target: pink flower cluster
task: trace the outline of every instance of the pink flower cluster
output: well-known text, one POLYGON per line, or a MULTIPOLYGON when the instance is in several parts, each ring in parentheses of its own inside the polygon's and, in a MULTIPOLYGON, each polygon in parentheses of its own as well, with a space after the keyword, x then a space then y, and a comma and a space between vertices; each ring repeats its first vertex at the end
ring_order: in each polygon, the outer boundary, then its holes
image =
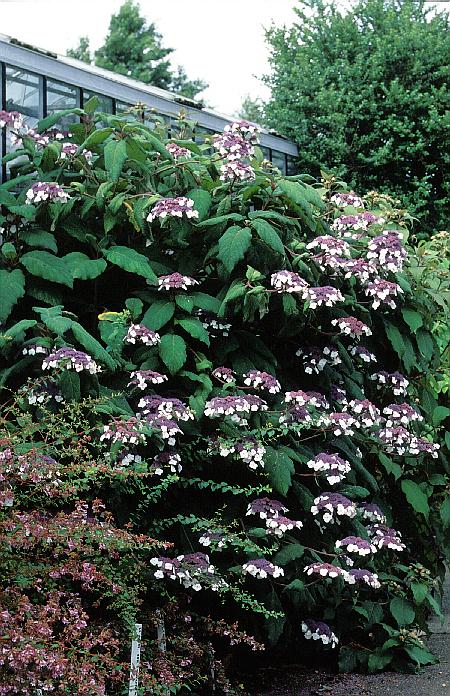
POLYGON ((130 377, 131 378, 127 386, 133 386, 141 390, 145 390, 151 385, 160 384, 168 380, 167 376, 151 370, 140 370, 131 372, 130 377))
POLYGON ((149 560, 157 569, 153 575, 159 579, 168 578, 173 580, 177 580, 186 588, 190 588, 195 591, 199 591, 204 587, 209 587, 214 591, 218 591, 227 585, 222 579, 215 577, 216 568, 210 563, 208 555, 199 552, 180 555, 173 559, 165 557, 155 557, 149 560))
POLYGON ((44 201, 66 203, 70 197, 59 184, 52 182, 40 182, 33 184, 26 194, 26 204, 38 203, 44 201))
POLYGON ((386 304, 394 310, 397 306, 394 298, 400 297, 398 296, 403 293, 402 288, 396 283, 379 278, 375 278, 373 282, 367 283, 365 287, 365 294, 372 299, 372 308, 377 309, 382 304, 386 304))
POLYGON ((370 352, 367 348, 359 346, 352 346, 348 349, 351 356, 363 362, 367 363, 374 362, 378 362, 374 354, 370 352))
POLYGON ((110 424, 104 426, 102 435, 100 437, 100 441, 108 441, 112 444, 118 443, 127 444, 134 444, 145 443, 146 439, 146 435, 142 431, 142 422, 138 419, 133 417, 127 420, 114 419, 110 424))
POLYGON ((166 147, 167 151, 172 155, 175 161, 183 157, 187 159, 192 157, 192 151, 187 148, 181 146, 176 143, 172 142, 167 144, 166 147))
POLYGON ((300 406, 306 405, 318 408, 327 409, 329 408, 329 404, 326 398, 320 392, 306 392, 302 390, 286 392, 284 398, 285 403, 293 403, 300 406))
POLYGON ((335 542, 335 546, 339 549, 343 548, 347 553, 354 553, 360 556, 364 556, 372 554, 376 552, 377 548, 370 542, 360 537, 354 536, 349 536, 335 542))
POLYGON ((182 421, 194 420, 194 415, 191 409, 184 402, 177 398, 173 397, 163 397, 159 395, 142 396, 138 404, 139 412, 139 416, 149 418, 160 415, 166 418, 182 421))
POLYGON ((368 527, 368 531, 371 536, 371 541, 378 549, 387 548, 397 551, 403 551, 406 547, 402 541, 400 532, 388 527, 382 523, 377 523, 368 527))
MULTIPOLYGON (((76 143, 67 142, 62 144, 60 156, 62 160, 75 157, 78 153, 79 147, 76 143)), ((82 155, 87 162, 91 161, 93 156, 92 152, 84 148, 80 154, 82 155)))
POLYGON ((248 415, 253 412, 268 410, 266 402, 256 395, 247 394, 249 395, 237 396, 216 397, 206 402, 204 415, 211 418, 223 416, 230 416, 237 422, 241 421, 240 414, 248 415))
POLYGON ((126 343, 132 344, 141 343, 145 345, 152 346, 156 345, 160 342, 160 338, 159 334, 146 328, 143 324, 132 324, 129 328, 123 340, 126 343))
POLYGON ((307 575, 317 575, 321 577, 326 577, 333 578, 340 577, 347 583, 351 585, 358 583, 364 583, 377 590, 381 586, 377 575, 366 569, 360 569, 346 570, 328 563, 317 562, 307 566, 304 569, 307 575))
POLYGON ((254 154, 254 145, 259 142, 258 135, 259 131, 259 127, 245 120, 235 121, 225 126, 224 132, 213 136, 212 141, 213 147, 217 149, 222 157, 227 158, 220 168, 220 179, 225 182, 229 182, 233 183, 253 180, 255 177, 255 172, 252 166, 244 160, 250 157, 254 154))
POLYGON ((356 231, 365 231, 372 225, 382 225, 386 220, 382 217, 367 211, 361 213, 357 213, 350 215, 343 215, 335 219, 332 225, 332 229, 343 234, 344 237, 356 238, 353 233, 356 231))
POLYGON ((305 639, 322 642, 323 645, 330 645, 333 649, 339 642, 337 637, 326 623, 309 619, 303 621, 301 626, 305 639))
POLYGON ((284 575, 284 570, 280 567, 263 558, 250 560, 243 565, 242 568, 244 572, 258 579, 265 579, 268 577, 276 578, 284 575))
POLYGON ((176 474, 181 473, 182 469, 181 458, 178 453, 172 451, 170 452, 162 452, 155 456, 153 459, 152 465, 150 469, 151 473, 159 476, 163 475, 164 471, 167 470, 171 473, 176 474))
POLYGON ((307 466, 317 473, 324 473, 330 485, 333 485, 342 481, 351 470, 349 462, 343 459, 336 454, 329 454, 321 452, 312 459, 306 462, 307 466))
POLYGON ((260 467, 263 468, 264 465, 263 458, 266 452, 265 447, 253 437, 249 436, 235 441, 220 439, 212 444, 208 451, 214 452, 217 449, 220 456, 227 457, 231 454, 236 454, 238 458, 245 462, 251 470, 255 470, 260 467))
POLYGON ((437 458, 440 446, 427 440, 421 439, 417 437, 401 426, 394 427, 390 426, 379 430, 376 434, 379 439, 385 446, 387 451, 401 456, 406 454, 411 455, 428 454, 433 458, 437 458))
POLYGON ((332 286, 322 286, 320 287, 309 287, 305 288, 302 295, 304 300, 308 302, 310 309, 314 309, 323 305, 329 307, 331 307, 340 302, 344 302, 344 298, 341 292, 336 288, 332 286))
POLYGON ((345 407, 345 409, 358 416, 358 422, 357 427, 362 426, 366 428, 369 428, 380 423, 382 419, 380 410, 371 402, 367 399, 358 400, 354 399, 349 402, 345 407))
POLYGON ((333 326, 337 326, 342 334, 347 335, 353 338, 359 339, 364 336, 368 336, 372 335, 371 329, 361 321, 354 317, 348 316, 350 317, 344 317, 332 320, 331 323, 333 326))
POLYGON ((63 347, 52 353, 43 360, 42 367, 43 370, 55 369, 72 370, 79 372, 86 371, 91 374, 95 374, 101 371, 101 367, 86 353, 67 347, 63 347))
POLYGON ((378 388, 382 388, 384 386, 392 389, 393 393, 398 396, 407 394, 407 390, 409 386, 409 382, 404 375, 398 372, 390 373, 383 371, 371 374, 369 379, 376 382, 378 388))
POLYGON ((189 286, 199 285, 198 281, 190 277, 181 274, 177 272, 167 275, 163 275, 158 278, 158 290, 175 290, 180 289, 187 290, 189 286))
POLYGON ((364 202, 355 192, 351 191, 347 193, 345 192, 340 192, 335 194, 331 196, 331 202, 338 207, 343 208, 349 206, 357 208, 364 208, 364 202))
POLYGON ((332 346, 325 346, 322 348, 315 346, 313 346, 307 349, 299 348, 296 352, 296 356, 303 358, 304 370, 307 374, 319 373, 322 372, 327 365, 332 367, 342 363, 338 350, 332 346))
POLYGON ((164 198, 158 201, 153 207, 146 219, 151 222, 157 218, 163 220, 167 217, 181 218, 184 216, 189 219, 195 219, 199 217, 199 212, 193 208, 195 204, 193 200, 186 197, 181 196, 174 198, 164 198))
POLYGON ((246 515, 257 515, 266 522, 266 533, 269 535, 274 535, 281 538, 286 532, 295 528, 300 529, 303 527, 303 522, 291 520, 283 514, 288 509, 283 506, 281 502, 267 498, 263 498, 255 500, 248 505, 246 515))
POLYGON ((308 249, 314 249, 318 248, 328 256, 346 257, 350 257, 350 245, 344 240, 330 235, 318 236, 305 246, 308 249))
POLYGON ((274 377, 266 372, 257 370, 251 370, 243 375, 244 383, 246 386, 250 386, 258 390, 265 390, 272 394, 276 394, 281 390, 281 386, 278 380, 274 377))
POLYGON ((217 532, 208 531, 203 533, 199 539, 199 543, 206 547, 212 547, 215 549, 225 548, 224 534, 217 532))
POLYGON ((212 375, 218 380, 225 383, 232 383, 236 381, 236 376, 234 371, 230 368, 225 367, 221 366, 214 369, 212 375))
POLYGON ((359 510, 361 514, 363 519, 368 520, 372 522, 378 522, 383 523, 386 521, 386 517, 380 508, 376 504, 370 503, 363 503, 359 505, 359 510))
POLYGON ((8 447, 0 451, 0 506, 11 507, 14 503, 14 488, 19 487, 22 491, 28 489, 30 493, 42 493, 50 498, 66 498, 73 494, 74 488, 73 483, 64 481, 61 465, 50 456, 42 454, 36 450, 32 450, 24 454, 17 454, 8 447))
POLYGON ((368 246, 367 259, 377 267, 384 268, 394 273, 401 272, 405 261, 407 257, 407 253, 402 243, 402 237, 400 233, 390 231, 382 235, 376 237, 370 240, 368 246))
POLYGON ((287 270, 281 270, 271 275, 271 286, 280 292, 293 293, 303 293, 308 286, 307 282, 301 278, 298 274, 287 270))
POLYGON ((228 181, 234 182, 235 181, 252 181, 255 177, 255 172, 253 168, 250 164, 237 160, 224 163, 220 168, 220 180, 225 182, 228 181))
POLYGON ((223 134, 214 135, 212 141, 214 146, 222 156, 226 157, 228 161, 241 160, 249 157, 254 154, 254 145, 259 142, 258 134, 260 130, 256 125, 244 120, 235 121, 225 126, 223 134))
POLYGON ((43 596, 41 592, 38 603, 16 590, 12 589, 3 593, 0 599, 2 610, 0 614, 0 634, 8 637, 0 652, 0 670, 3 674, 0 689, 0 695, 6 696, 69 692, 81 696, 102 696, 106 694, 107 683, 120 681, 120 674, 117 670, 119 647, 118 638, 111 629, 104 626, 96 625, 83 608, 81 597, 77 594, 52 591, 43 596), (96 661, 85 659, 88 654, 95 654, 96 661))
POLYGON ((314 500, 314 504, 311 508, 311 513, 314 515, 322 514, 322 518, 325 523, 335 521, 337 517, 345 516, 353 519, 357 513, 357 508, 354 502, 339 493, 326 492, 323 493, 314 500))
POLYGON ((0 128, 8 127, 13 128, 17 130, 23 126, 23 115, 16 111, 10 111, 0 110, 0 128))
POLYGON ((386 425, 387 428, 391 428, 396 424, 408 425, 410 423, 423 421, 423 418, 413 407, 406 403, 400 404, 390 404, 383 409, 383 414, 387 416, 386 425))

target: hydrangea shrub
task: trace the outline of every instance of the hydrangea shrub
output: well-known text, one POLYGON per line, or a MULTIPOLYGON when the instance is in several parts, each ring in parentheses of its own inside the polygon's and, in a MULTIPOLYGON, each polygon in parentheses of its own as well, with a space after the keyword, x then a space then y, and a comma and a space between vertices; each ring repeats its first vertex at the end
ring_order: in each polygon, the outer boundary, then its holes
POLYGON ((80 676, 98 672, 98 693, 119 693, 126 677, 126 664, 133 621, 142 622, 148 643, 142 666, 142 688, 208 688, 215 673, 218 689, 232 693, 217 660, 225 638, 257 651, 264 644, 297 652, 332 650, 343 670, 425 665, 434 660, 423 642, 428 614, 439 609, 439 580, 450 520, 444 422, 450 413, 429 381, 440 360, 432 331, 433 315, 448 302, 448 290, 433 288, 408 257, 408 218, 381 195, 362 196, 329 179, 316 184, 307 176, 284 177, 262 157, 254 125, 237 121, 202 146, 192 140, 192 124, 181 115, 169 137, 157 120, 132 120, 95 113, 91 104, 66 134, 54 128, 60 116, 48 117, 31 132, 17 114, 0 113, 0 120, 17 147, 8 157, 18 176, 0 187, 1 221, 0 317, 1 383, 5 405, 0 444, 0 532, 8 548, 1 590, 8 607, 1 617, 35 647, 37 621, 50 636, 59 626, 48 622, 49 606, 74 623, 55 637, 55 669, 45 672, 41 652, 28 662, 29 680, 16 690, 14 647, 1 656, 2 694, 72 681, 76 662, 66 665, 73 633, 93 622, 85 640, 99 645, 99 659, 79 666, 80 676), (168 652, 155 640, 155 610, 165 613, 168 652))

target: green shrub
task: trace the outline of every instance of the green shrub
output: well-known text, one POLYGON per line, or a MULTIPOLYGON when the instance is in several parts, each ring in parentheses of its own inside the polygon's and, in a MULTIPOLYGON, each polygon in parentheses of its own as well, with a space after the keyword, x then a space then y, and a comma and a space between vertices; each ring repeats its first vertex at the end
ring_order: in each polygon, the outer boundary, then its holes
MULTIPOLYGON (((110 666, 115 660, 117 684, 124 684, 133 622, 142 621, 147 642, 142 672, 144 689, 207 689, 215 669, 221 690, 230 690, 208 643, 220 654, 224 637, 259 649, 258 641, 304 653, 313 635, 338 654, 341 669, 378 669, 433 662, 420 636, 430 611, 437 611, 443 548, 450 520, 445 459, 432 440, 443 443, 443 423, 450 413, 430 386, 428 373, 438 367, 439 353, 432 330, 435 313, 448 303, 448 289, 431 287, 406 259, 407 220, 385 197, 374 194, 364 201, 326 180, 315 185, 308 176, 283 177, 263 160, 252 128, 242 121, 211 143, 196 145, 182 115, 169 140, 156 121, 152 126, 95 112, 91 103, 64 142, 45 135, 60 117, 44 119, 36 132, 18 128, 22 146, 14 152, 19 177, 0 186, 3 238, 0 277, 1 304, 1 384, 3 388, 1 533, 8 550, 2 561, 2 589, 11 609, 4 621, 35 646, 33 630, 24 627, 22 604, 29 602, 37 613, 60 592, 70 593, 92 622, 117 636, 117 651, 107 639, 97 663, 99 684, 114 694, 110 666), (166 612, 168 653, 155 640, 156 609, 166 612)), ((35 658, 27 664, 27 687, 61 681, 35 658)), ((13 650, 0 664, 6 694, 16 694, 13 650)), ((70 642, 54 628, 59 659, 70 654, 70 642)), ((87 656, 83 674, 95 668, 87 656)))

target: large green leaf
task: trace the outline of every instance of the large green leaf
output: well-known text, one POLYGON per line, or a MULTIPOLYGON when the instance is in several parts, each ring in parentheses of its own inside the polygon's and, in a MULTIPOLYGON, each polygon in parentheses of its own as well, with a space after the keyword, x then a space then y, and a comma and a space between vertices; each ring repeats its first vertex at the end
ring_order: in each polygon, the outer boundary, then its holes
POLYGON ((156 284, 157 282, 157 277, 151 267, 147 258, 133 249, 125 246, 114 246, 103 251, 104 255, 109 262, 117 266, 130 273, 134 273, 156 284))
POLYGON ((25 374, 32 364, 36 362, 34 356, 27 356, 19 360, 18 360, 9 367, 2 370, 0 370, 0 390, 2 389, 12 375, 17 374, 25 374))
POLYGON ((20 260, 22 264, 30 274, 43 279, 73 288, 73 278, 69 268, 63 259, 53 255, 46 251, 34 250, 23 255, 20 260))
POLYGON ((161 359, 168 368, 170 373, 173 374, 179 371, 186 361, 186 344, 183 338, 175 334, 165 334, 161 339, 159 346, 159 352, 161 359))
POLYGON ((402 314, 403 318, 408 325, 412 332, 416 332, 423 324, 423 318, 421 314, 415 310, 407 308, 402 308, 402 314))
POLYGON ((128 403, 125 397, 117 394, 117 392, 104 386, 100 385, 99 388, 100 401, 94 407, 95 412, 116 416, 134 416, 134 412, 128 403))
POLYGON ((447 529, 450 525, 450 496, 447 495, 442 504, 439 512, 444 528, 447 529))
POLYGON ((277 612, 278 616, 266 617, 267 634, 270 645, 276 645, 281 638, 286 622, 286 617, 278 594, 273 587, 267 602, 267 608, 274 612, 277 612))
POLYGON ((406 479, 401 482, 401 487, 407 500, 415 511, 423 515, 428 518, 430 509, 427 496, 416 482, 409 479, 406 479))
POLYGON ((186 196, 194 201, 194 209, 198 211, 199 215, 198 220, 200 221, 204 220, 207 215, 211 205, 212 200, 211 195, 207 190, 197 188, 199 189, 193 189, 188 192, 186 196))
POLYGON ((105 167, 108 172, 109 177, 111 181, 117 181, 119 178, 124 164, 127 159, 127 152, 126 141, 122 139, 123 140, 112 140, 105 145, 104 152, 105 167))
POLYGON ((294 471, 294 465, 292 459, 282 449, 278 449, 268 446, 264 458, 265 466, 265 470, 274 489, 283 495, 286 495, 291 485, 291 478, 294 471))
POLYGON ((450 415, 450 409, 446 407, 442 406, 437 406, 433 411, 432 420, 434 426, 438 426, 443 421, 447 419, 450 415))
POLYGON ((401 466, 393 461, 383 453, 381 451, 378 456, 380 462, 384 467, 388 473, 393 475, 396 481, 400 478, 402 474, 402 470, 401 466))
POLYGON ((227 304, 231 301, 245 294, 246 290, 246 285, 241 281, 235 280, 229 287, 218 312, 219 317, 225 317, 227 310, 227 304))
POLYGON ((85 254, 81 252, 71 252, 63 257, 71 272, 74 279, 89 280, 95 279, 103 273, 107 266, 105 259, 91 259, 85 254))
POLYGON ((55 236, 47 231, 41 230, 21 230, 20 235, 21 239, 29 246, 39 248, 46 249, 55 253, 58 251, 55 236))
POLYGON ((203 326, 200 320, 195 318, 189 318, 187 319, 181 319, 176 322, 188 333, 193 337, 209 346, 210 342, 209 334, 203 326))
POLYGON ((389 322, 385 322, 385 328, 386 334, 394 349, 400 358, 401 359, 404 353, 405 347, 404 343, 403 338, 397 326, 389 322))
POLYGON ((113 131, 113 128, 101 128, 93 131, 85 140, 80 147, 80 150, 89 149, 103 142, 110 136, 113 131))
POLYGON ((47 130, 59 122, 66 116, 75 114, 78 115, 82 115, 83 111, 79 108, 72 108, 55 112, 40 120, 37 125, 38 132, 41 133, 47 130))
POLYGON ((256 219, 251 222, 251 225, 256 231, 261 240, 272 250, 282 255, 285 253, 284 246, 277 231, 270 223, 263 219, 256 219))
POLYGON ((0 329, 0 347, 17 342, 21 342, 23 341, 26 330, 35 326, 38 323, 34 320, 22 320, 7 329, 0 329))
POLYGON ((17 269, 11 270, 13 271, 0 270, 0 322, 5 322, 18 300, 24 296, 25 292, 25 277, 21 270, 17 269))
POLYGON ((141 133, 152 147, 152 149, 159 153, 163 158, 173 162, 173 158, 171 154, 167 150, 158 138, 148 131, 143 129, 141 133))
POLYGON ((414 621, 415 617, 415 613, 414 609, 412 605, 409 601, 404 598, 400 597, 394 597, 390 603, 390 610, 392 615, 396 621, 399 627, 410 625, 414 621))
POLYGON ((179 294, 175 298, 176 305, 182 309, 187 313, 191 314, 194 307, 194 301, 192 296, 185 294, 179 294))
POLYGON ((175 305, 172 301, 160 299, 154 302, 145 313, 142 319, 142 324, 153 331, 157 331, 171 320, 175 311, 175 305))
POLYGON ((231 272, 239 261, 243 258, 250 245, 252 236, 250 230, 246 228, 238 226, 232 226, 223 234, 219 240, 219 248, 218 257, 222 262, 227 270, 231 272))
POLYGON ((389 653, 382 653, 379 649, 378 651, 370 654, 368 658, 368 671, 371 673, 384 669, 393 660, 393 655, 389 653))
POLYGON ((289 180, 285 179, 281 179, 278 183, 279 186, 286 195, 295 203, 303 207, 307 204, 312 205, 320 209, 324 209, 325 205, 317 191, 312 187, 302 182, 289 180))
POLYGON ((435 344, 432 336, 429 332, 422 328, 419 328, 416 334, 416 338, 419 349, 425 360, 428 362, 430 361, 433 355, 435 344))
POLYGON ((100 343, 77 322, 72 322, 71 330, 75 338, 86 350, 92 357, 105 365, 111 370, 115 370, 115 362, 110 355, 100 343))
POLYGON ((212 312, 217 314, 220 310, 221 302, 217 298, 202 292, 197 292, 192 295, 194 302, 195 306, 206 311, 212 312))
POLYGON ((411 585, 411 590, 416 604, 421 604, 425 599, 428 594, 429 589, 427 585, 422 583, 412 582, 411 585))
POLYGON ((416 645, 411 645, 405 644, 404 647, 405 652, 420 666, 430 664, 435 664, 439 661, 438 657, 430 652, 426 648, 416 645))
POLYGON ((66 401, 75 401, 75 402, 80 400, 80 378, 79 374, 71 370, 64 370, 61 374, 59 378, 59 384, 63 396, 66 401))
POLYGON ((197 228, 210 227, 221 224, 230 220, 237 222, 244 221, 245 217, 237 213, 229 213, 226 214, 210 218, 198 224, 197 228))
POLYGON ((304 553, 304 547, 299 544, 288 544, 281 549, 274 557, 274 563, 283 566, 292 561, 303 557, 304 553))

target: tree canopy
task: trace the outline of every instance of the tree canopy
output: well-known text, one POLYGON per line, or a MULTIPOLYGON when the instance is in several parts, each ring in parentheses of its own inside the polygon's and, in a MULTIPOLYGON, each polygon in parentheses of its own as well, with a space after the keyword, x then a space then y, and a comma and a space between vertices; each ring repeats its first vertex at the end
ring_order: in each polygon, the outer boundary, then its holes
POLYGON ((296 9, 298 21, 294 26, 268 29, 267 38, 271 51, 271 74, 264 79, 273 92, 266 113, 269 124, 293 139, 299 144, 300 169, 318 173, 319 168, 333 168, 356 188, 367 190, 373 188, 397 196, 421 222, 421 229, 440 229, 446 224, 444 215, 450 196, 444 173, 449 163, 449 150, 445 143, 449 122, 449 94, 448 85, 450 42, 448 13, 430 11, 423 0, 362 0, 344 13, 336 5, 322 0, 311 0, 296 9))
MULTIPOLYGON (((174 49, 163 47, 163 36, 157 31, 154 23, 148 23, 141 14, 139 5, 132 0, 126 0, 117 13, 112 15, 107 36, 104 43, 94 54, 93 61, 98 66, 157 87, 170 90, 192 99, 208 85, 201 80, 189 80, 183 67, 179 66, 173 71, 169 58, 174 49)), ((92 62, 88 37, 81 37, 77 47, 68 51, 68 55, 88 63, 92 62)))
POLYGON ((265 125, 264 101, 258 97, 253 99, 250 94, 246 94, 242 100, 238 116, 243 119, 246 119, 250 121, 261 125, 265 125))

